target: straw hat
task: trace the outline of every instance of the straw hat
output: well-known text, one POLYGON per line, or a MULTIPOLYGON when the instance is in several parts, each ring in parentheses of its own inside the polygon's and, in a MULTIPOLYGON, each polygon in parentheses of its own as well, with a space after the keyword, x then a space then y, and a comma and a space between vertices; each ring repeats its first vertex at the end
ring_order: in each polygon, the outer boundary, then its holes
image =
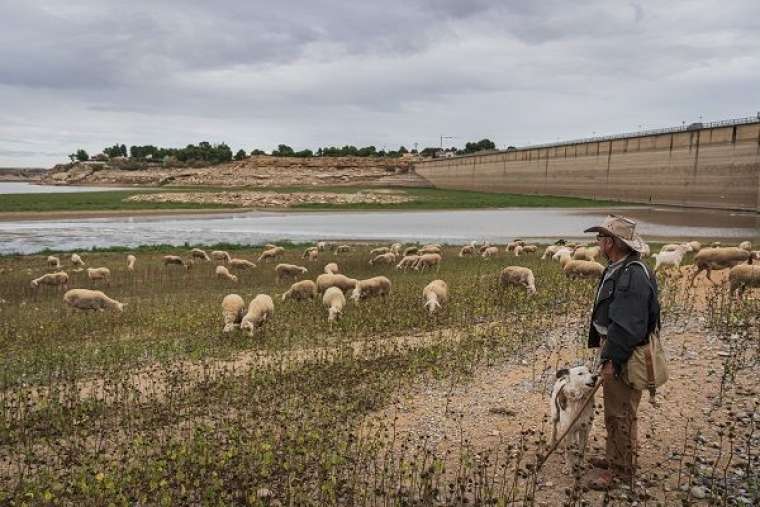
POLYGON ((583 232, 594 232, 603 233, 619 239, 629 247, 633 251, 640 253, 644 250, 645 244, 641 237, 635 232, 636 222, 628 218, 614 215, 609 215, 601 225, 588 228, 583 232))

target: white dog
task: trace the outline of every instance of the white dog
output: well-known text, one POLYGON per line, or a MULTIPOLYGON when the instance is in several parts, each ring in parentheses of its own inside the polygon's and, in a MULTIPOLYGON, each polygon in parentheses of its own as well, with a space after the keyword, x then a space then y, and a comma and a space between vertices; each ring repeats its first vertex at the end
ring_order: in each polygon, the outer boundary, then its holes
POLYGON ((582 366, 569 369, 562 369, 556 372, 557 379, 554 385, 551 397, 551 418, 553 426, 552 437, 552 445, 567 431, 564 441, 566 471, 571 472, 575 466, 579 466, 586 447, 594 415, 594 403, 590 401, 579 417, 578 415, 588 394, 593 390, 597 380, 597 376, 591 373, 587 367, 582 366), (575 420, 570 430, 570 423, 575 420))

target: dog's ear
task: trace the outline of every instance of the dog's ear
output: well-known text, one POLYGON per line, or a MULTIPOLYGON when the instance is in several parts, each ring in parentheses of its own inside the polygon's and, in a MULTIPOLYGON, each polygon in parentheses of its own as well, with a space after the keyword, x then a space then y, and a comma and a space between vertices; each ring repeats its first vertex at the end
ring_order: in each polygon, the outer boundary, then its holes
POLYGON ((564 394, 564 389, 561 389, 558 394, 556 400, 557 403, 561 409, 563 411, 567 409, 568 401, 568 399, 565 393, 564 394))
POLYGON ((564 368, 566 369, 561 369, 556 372, 556 377, 557 379, 561 378, 565 376, 569 376, 570 372, 569 373, 569 369, 564 368))

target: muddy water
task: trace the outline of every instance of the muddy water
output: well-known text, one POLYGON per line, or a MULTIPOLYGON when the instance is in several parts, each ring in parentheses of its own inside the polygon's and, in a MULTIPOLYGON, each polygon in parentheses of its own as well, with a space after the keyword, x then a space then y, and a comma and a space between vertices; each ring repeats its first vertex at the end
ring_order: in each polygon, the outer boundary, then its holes
POLYGON ((83 186, 67 186, 45 185, 39 185, 26 182, 0 182, 0 199, 2 199, 2 194, 26 194, 49 193, 65 193, 86 192, 116 190, 121 190, 122 188, 113 187, 83 186))
POLYGON ((17 253, 33 253, 47 248, 64 250, 111 246, 135 246, 143 244, 210 244, 218 242, 253 244, 282 240, 303 242, 321 239, 348 240, 387 240, 459 243, 480 240, 502 243, 517 237, 548 241, 559 237, 583 238, 583 229, 599 223, 608 211, 628 215, 639 221, 639 230, 646 239, 720 239, 730 244, 747 238, 760 245, 760 214, 662 208, 592 209, 541 209, 513 208, 481 210, 366 212, 255 212, 235 214, 134 217, 123 216, 114 218, 63 220, 0 222, 0 254, 17 253))

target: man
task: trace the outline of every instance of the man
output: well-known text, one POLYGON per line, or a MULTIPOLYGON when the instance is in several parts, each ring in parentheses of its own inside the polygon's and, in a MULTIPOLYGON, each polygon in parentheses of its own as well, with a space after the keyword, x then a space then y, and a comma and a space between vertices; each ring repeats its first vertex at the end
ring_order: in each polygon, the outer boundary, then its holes
POLYGON ((637 447, 637 419, 636 415, 642 392, 625 384, 621 374, 635 347, 647 343, 649 335, 659 327, 660 317, 656 280, 638 261, 645 244, 635 231, 636 223, 624 217, 609 215, 600 226, 590 228, 583 232, 598 232, 597 241, 601 252, 609 261, 598 287, 590 325, 588 346, 592 348, 601 347, 600 362, 602 366, 604 417, 607 434, 605 459, 592 459, 592 463, 601 469, 588 485, 595 489, 608 489, 614 480, 630 481, 635 471, 637 447))

